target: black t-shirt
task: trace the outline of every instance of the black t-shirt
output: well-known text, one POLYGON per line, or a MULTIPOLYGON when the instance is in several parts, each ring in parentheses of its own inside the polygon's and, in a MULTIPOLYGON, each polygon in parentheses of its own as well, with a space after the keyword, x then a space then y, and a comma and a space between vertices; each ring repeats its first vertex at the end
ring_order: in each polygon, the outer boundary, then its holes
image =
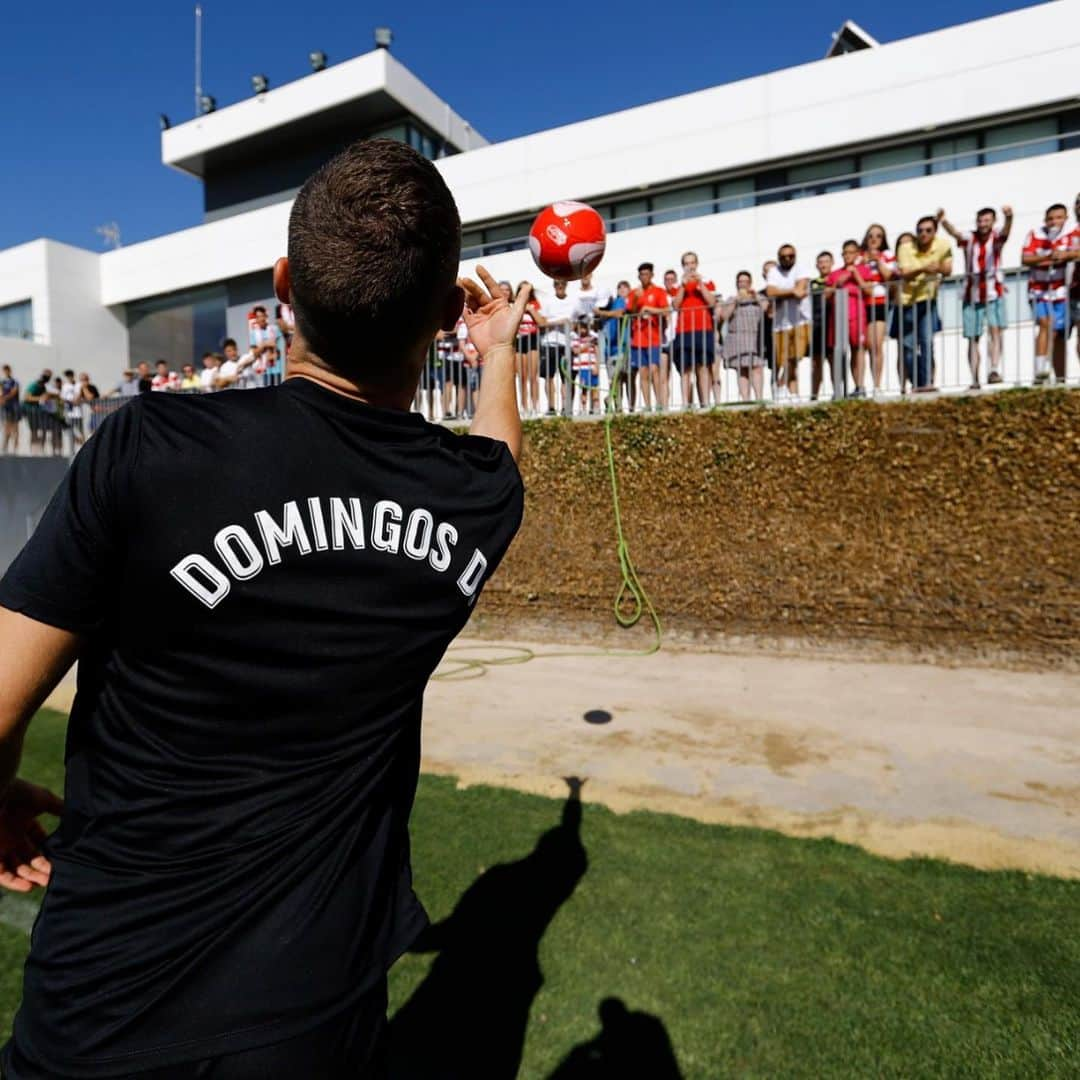
POLYGON ((422 695, 426 682, 519 528, 523 504, 521 478, 505 443, 453 434, 415 414, 372 408, 297 378, 275 388, 206 396, 144 395, 111 415, 79 453, 36 532, 0 583, 0 605, 86 636, 68 734, 65 813, 47 848, 54 871, 33 936, 14 1039, 50 1075, 104 1076, 206 1057, 291 1037, 326 1020, 372 986, 427 922, 411 887, 407 825, 418 776, 422 695))

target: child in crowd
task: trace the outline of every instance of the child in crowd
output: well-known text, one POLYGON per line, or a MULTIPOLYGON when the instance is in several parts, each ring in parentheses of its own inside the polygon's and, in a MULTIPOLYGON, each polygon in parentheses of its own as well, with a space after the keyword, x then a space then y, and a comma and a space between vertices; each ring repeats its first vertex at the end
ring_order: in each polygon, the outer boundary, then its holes
POLYGON ((589 329, 588 323, 583 320, 575 324, 572 346, 572 363, 575 384, 580 387, 580 413, 592 415, 600 412, 599 346, 597 333, 589 329))

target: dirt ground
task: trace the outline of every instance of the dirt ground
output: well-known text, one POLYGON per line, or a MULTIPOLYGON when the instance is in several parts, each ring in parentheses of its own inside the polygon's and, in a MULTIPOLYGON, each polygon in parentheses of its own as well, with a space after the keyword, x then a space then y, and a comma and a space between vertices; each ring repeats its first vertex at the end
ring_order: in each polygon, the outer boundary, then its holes
MULTIPOLYGON (((465 674, 461 660, 512 660, 535 652, 536 659, 487 667, 481 677, 434 679, 426 693, 422 769, 456 777, 464 785, 485 783, 559 797, 567 774, 587 777, 583 798, 622 812, 645 808, 710 822, 771 828, 793 836, 836 838, 888 857, 933 856, 988 869, 1010 868, 1080 879, 1080 673, 1074 670, 1032 670, 980 658, 978 665, 923 663, 907 655, 891 661, 865 651, 799 651, 789 642, 703 648, 669 643, 654 656, 561 656, 596 638, 577 633, 569 644, 550 629, 538 640, 460 638, 449 652, 440 673, 465 674)), ((75 680, 70 673, 46 704, 69 710, 75 680)))
POLYGON ((773 828, 795 836, 832 837, 889 857, 934 856, 985 868, 1010 868, 1080 878, 1080 676, 1071 672, 866 661, 854 655, 805 656, 750 649, 739 653, 668 647, 652 657, 549 656, 566 648, 553 643, 515 642, 461 639, 447 658, 514 657, 514 649, 533 649, 540 657, 524 663, 490 667, 480 678, 433 680, 426 697, 423 766, 429 771, 455 775, 465 784, 484 782, 557 796, 561 777, 573 773, 588 777, 584 797, 621 811, 643 808, 671 812, 712 822, 773 828))

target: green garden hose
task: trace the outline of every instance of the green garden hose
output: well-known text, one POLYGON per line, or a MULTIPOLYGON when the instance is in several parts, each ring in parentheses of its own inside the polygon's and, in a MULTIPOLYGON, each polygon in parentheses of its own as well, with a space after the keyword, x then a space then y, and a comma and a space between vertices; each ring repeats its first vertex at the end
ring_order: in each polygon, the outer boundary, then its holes
POLYGON ((626 365, 628 353, 629 319, 621 318, 619 352, 605 401, 604 430, 605 447, 610 479, 617 554, 621 578, 614 598, 613 609, 616 622, 625 630, 634 627, 647 612, 654 629, 654 638, 649 647, 639 650, 619 650, 605 649, 547 652, 539 653, 525 646, 453 646, 447 653, 432 679, 452 681, 483 676, 489 668, 523 663, 535 659, 558 657, 631 657, 652 655, 660 650, 662 643, 662 630, 660 618, 635 568, 623 528, 612 434, 613 421, 617 413, 617 389, 626 365), (463 655, 481 648, 486 654, 474 657, 463 655), (489 655, 491 649, 497 650, 497 655, 489 655))

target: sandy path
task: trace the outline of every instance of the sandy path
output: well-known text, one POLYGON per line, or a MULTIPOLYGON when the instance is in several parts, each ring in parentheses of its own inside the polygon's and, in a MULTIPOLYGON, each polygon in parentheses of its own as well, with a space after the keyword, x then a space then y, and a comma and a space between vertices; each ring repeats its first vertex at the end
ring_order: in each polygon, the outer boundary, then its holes
MULTIPOLYGON (((988 868, 1014 867, 1080 878, 1080 675, 878 663, 668 649, 650 658, 553 658, 489 669, 482 679, 432 682, 425 701, 424 769, 457 775, 465 783, 488 782, 557 796, 562 775, 577 773, 590 778, 584 796, 619 810, 650 807, 713 822, 764 826, 801 836, 833 836, 887 856, 933 855, 988 868), (591 724, 583 718, 592 709, 612 714, 609 723, 591 724)), ((492 646, 471 642, 469 655, 491 654, 492 646)), ((548 644, 534 646, 540 653, 559 650, 548 644)))

